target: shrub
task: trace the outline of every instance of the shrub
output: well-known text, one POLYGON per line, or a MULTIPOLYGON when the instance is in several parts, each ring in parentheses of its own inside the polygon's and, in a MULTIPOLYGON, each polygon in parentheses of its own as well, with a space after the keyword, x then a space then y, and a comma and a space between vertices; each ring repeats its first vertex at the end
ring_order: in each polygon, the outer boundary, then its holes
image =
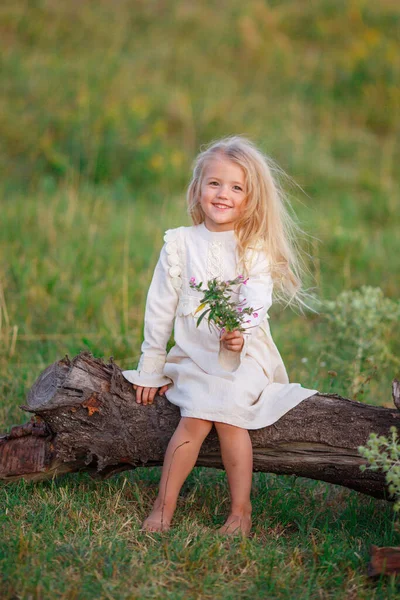
POLYGON ((329 330, 324 342, 326 355, 330 365, 349 381, 352 397, 356 398, 363 390, 364 386, 377 371, 400 365, 400 361, 394 354, 392 348, 394 324, 400 322, 400 302, 385 297, 380 287, 363 286, 358 290, 344 291, 333 301, 325 301, 324 306, 325 316, 329 325, 329 330))
POLYGON ((358 450, 362 457, 368 460, 369 465, 361 465, 360 468, 363 472, 367 469, 376 470, 381 469, 386 475, 386 480, 389 492, 395 499, 394 509, 396 512, 400 510, 400 446, 396 427, 390 427, 391 437, 379 436, 375 433, 371 433, 367 442, 367 446, 360 446, 358 450))

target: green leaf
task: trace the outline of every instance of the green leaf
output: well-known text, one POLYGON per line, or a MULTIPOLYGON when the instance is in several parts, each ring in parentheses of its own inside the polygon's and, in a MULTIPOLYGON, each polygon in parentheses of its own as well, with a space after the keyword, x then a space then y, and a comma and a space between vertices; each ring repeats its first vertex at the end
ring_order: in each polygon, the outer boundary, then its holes
POLYGON ((211 326, 210 324, 213 319, 215 314, 215 310, 211 310, 211 311, 208 317, 208 324, 209 330, 211 333, 211 326))
POLYGON ((211 309, 212 308, 209 308, 201 314, 197 321, 197 327, 199 326, 201 322, 204 317, 211 309))

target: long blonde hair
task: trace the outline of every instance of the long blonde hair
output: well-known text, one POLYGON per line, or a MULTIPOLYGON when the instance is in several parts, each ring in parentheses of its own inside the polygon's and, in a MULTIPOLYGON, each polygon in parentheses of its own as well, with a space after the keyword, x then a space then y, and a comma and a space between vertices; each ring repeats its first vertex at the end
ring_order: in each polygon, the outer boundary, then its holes
POLYGON ((274 293, 276 300, 283 302, 287 305, 295 305, 302 310, 304 306, 310 308, 305 300, 313 297, 301 288, 305 267, 298 247, 297 234, 303 233, 291 216, 287 207, 289 203, 278 178, 287 174, 269 157, 265 155, 247 138, 235 135, 210 143, 195 159, 192 178, 187 191, 188 212, 194 224, 198 225, 206 219, 200 204, 201 186, 205 167, 212 158, 220 156, 226 157, 241 167, 245 173, 246 201, 240 218, 235 224, 234 229, 237 242, 238 268, 247 276, 249 272, 251 257, 254 251, 264 250, 270 261, 270 269, 274 284, 274 293))

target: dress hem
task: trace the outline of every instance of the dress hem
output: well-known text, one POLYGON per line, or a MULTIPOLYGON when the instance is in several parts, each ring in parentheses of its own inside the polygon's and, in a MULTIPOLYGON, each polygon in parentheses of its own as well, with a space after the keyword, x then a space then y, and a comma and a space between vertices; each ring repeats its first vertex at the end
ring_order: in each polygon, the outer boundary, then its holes
POLYGON ((291 410, 297 406, 303 401, 319 393, 318 390, 313 390, 302 388, 303 393, 301 398, 297 398, 295 402, 291 401, 282 402, 279 411, 276 411, 275 415, 264 425, 260 426, 260 425, 255 426, 250 422, 244 425, 244 419, 239 417, 238 420, 230 416, 226 416, 222 414, 218 415, 217 413, 195 412, 188 409, 180 408, 181 417, 195 418, 215 422, 221 422, 241 428, 241 429, 252 430, 262 429, 270 426, 275 423, 291 410))

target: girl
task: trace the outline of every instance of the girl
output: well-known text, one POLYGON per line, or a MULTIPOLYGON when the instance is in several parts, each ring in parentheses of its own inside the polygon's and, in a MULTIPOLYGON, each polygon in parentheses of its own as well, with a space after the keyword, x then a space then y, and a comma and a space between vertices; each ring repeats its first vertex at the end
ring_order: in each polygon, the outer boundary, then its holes
POLYGON ((169 529, 181 487, 195 464, 202 444, 214 424, 219 438, 223 463, 226 470, 231 498, 230 514, 219 533, 249 535, 251 527, 251 507, 250 496, 253 467, 252 446, 248 430, 269 426, 302 401, 318 392, 289 383, 283 362, 270 334, 268 315, 274 286, 276 297, 303 304, 302 299, 299 263, 292 242, 290 218, 284 206, 284 197, 273 172, 273 163, 243 136, 232 136, 213 143, 197 157, 187 195, 189 213, 194 225, 168 230, 147 296, 142 353, 137 370, 123 371, 124 377, 134 385, 137 403, 152 404, 157 391, 180 408, 181 420, 169 443, 164 460, 158 496, 151 513, 141 526, 144 531, 161 531, 169 529), (255 309, 248 331, 219 332, 210 329, 205 318, 196 328, 198 307, 203 293, 190 287, 190 281, 231 280, 241 274, 246 277, 238 288, 238 300, 255 309), (174 325, 175 346, 166 355, 166 347, 174 325))

